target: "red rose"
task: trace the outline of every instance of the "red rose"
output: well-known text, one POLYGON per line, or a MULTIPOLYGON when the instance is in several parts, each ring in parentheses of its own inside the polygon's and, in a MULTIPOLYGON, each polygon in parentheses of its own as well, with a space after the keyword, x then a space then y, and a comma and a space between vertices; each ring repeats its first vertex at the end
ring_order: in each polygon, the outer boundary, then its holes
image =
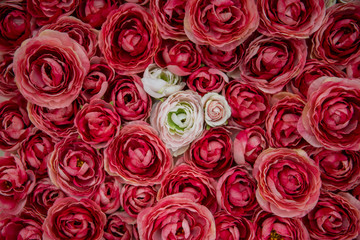
POLYGON ((42 228, 41 223, 29 218, 30 219, 19 217, 13 217, 9 216, 4 219, 0 219, 0 238, 3 239, 17 239, 21 240, 30 239, 42 239, 43 232, 42 228))
POLYGON ((230 136, 230 132, 222 127, 216 127, 209 129, 211 130, 204 131, 202 135, 191 143, 190 147, 184 156, 186 162, 200 171, 200 172, 215 178, 220 177, 223 173, 229 169, 232 164, 233 160, 232 151, 232 142, 230 136))
POLYGON ((231 240, 250 239, 248 240, 255 238, 254 233, 255 231, 253 223, 248 220, 245 218, 237 216, 237 217, 230 215, 223 211, 219 211, 221 212, 217 212, 214 216, 215 217, 216 229, 216 239, 227 239, 231 240))
POLYGON ((201 56, 197 51, 194 44, 189 41, 177 42, 179 41, 166 40, 168 41, 164 41, 161 47, 157 52, 154 59, 156 64, 162 68, 166 68, 173 73, 180 76, 185 76, 189 75, 194 71, 200 67, 201 63, 201 56))
POLYGON ((197 44, 205 45, 209 45, 220 48, 222 50, 231 50, 235 48, 245 40, 257 29, 259 22, 259 17, 255 1, 253 0, 242 0, 236 1, 224 0, 220 1, 200 0, 188 0, 185 9, 184 27, 186 35, 188 36, 190 40, 197 44))
POLYGON ((109 65, 115 69, 120 74, 133 74, 143 72, 150 63, 152 63, 152 59, 160 43, 160 40, 157 28, 152 16, 148 12, 146 9, 136 4, 126 3, 120 6, 117 10, 112 12, 102 26, 99 37, 99 46, 103 54, 109 65))
POLYGON ((136 185, 151 185, 160 183, 164 176, 170 169, 172 165, 172 157, 165 145, 158 136, 156 131, 148 124, 142 121, 135 121, 126 125, 121 129, 119 134, 110 144, 105 150, 105 169, 110 175, 122 177, 126 182, 136 185))
POLYGON ((119 239, 124 240, 130 240, 135 239, 133 235, 135 226, 133 225, 136 223, 136 219, 133 218, 127 215, 126 212, 115 212, 108 217, 107 222, 104 229, 104 239, 107 240, 115 240, 119 239))
POLYGON ((104 227, 106 223, 106 215, 101 210, 99 206, 94 202, 88 199, 83 199, 80 201, 70 197, 58 199, 48 211, 48 215, 43 224, 44 235, 42 239, 46 240, 55 239, 63 240, 67 239, 96 240, 102 239, 104 232, 104 227))
POLYGON ((19 91, 14 79, 15 77, 13 70, 13 56, 11 55, 2 55, 4 56, 0 56, 0 97, 2 96, 7 98, 8 97, 12 97, 18 95, 19 95, 19 91))

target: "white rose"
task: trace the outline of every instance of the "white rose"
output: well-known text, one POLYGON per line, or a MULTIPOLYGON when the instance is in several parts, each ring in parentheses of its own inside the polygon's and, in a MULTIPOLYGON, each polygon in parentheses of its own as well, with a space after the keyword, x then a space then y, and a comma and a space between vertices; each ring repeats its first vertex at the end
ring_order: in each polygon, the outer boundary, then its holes
POLYGON ((205 121, 209 126, 214 127, 224 125, 230 117, 231 115, 231 108, 227 102, 224 96, 214 92, 211 92, 204 95, 201 100, 205 113, 205 121))

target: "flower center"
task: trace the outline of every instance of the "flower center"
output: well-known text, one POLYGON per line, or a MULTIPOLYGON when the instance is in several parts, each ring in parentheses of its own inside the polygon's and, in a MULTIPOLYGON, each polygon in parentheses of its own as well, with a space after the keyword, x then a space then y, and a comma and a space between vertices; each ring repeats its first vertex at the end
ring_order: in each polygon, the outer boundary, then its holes
POLYGON ((184 234, 184 230, 183 227, 179 227, 181 228, 177 229, 176 234, 176 236, 179 236, 184 234))
POLYGON ((270 236, 270 240, 284 240, 284 238, 274 230, 272 230, 270 236))
POLYGON ((78 158, 77 157, 77 162, 76 166, 78 167, 82 167, 84 163, 84 161, 83 161, 78 158))

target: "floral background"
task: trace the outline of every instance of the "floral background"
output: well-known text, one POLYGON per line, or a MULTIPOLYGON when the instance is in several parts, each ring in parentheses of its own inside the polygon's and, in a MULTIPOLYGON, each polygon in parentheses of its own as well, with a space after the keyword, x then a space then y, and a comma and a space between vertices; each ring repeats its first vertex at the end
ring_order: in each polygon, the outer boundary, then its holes
POLYGON ((234 239, 295 240, 312 239, 360 240, 360 1, 309 0, 11 0, 2 0, 0 7, 0 239, 160 239, 234 239))

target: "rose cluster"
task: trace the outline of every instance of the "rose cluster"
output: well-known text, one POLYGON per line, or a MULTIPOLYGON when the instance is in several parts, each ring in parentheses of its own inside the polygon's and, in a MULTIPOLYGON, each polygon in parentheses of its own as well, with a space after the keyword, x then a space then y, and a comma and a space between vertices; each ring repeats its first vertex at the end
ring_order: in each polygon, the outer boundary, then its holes
POLYGON ((291 240, 347 240, 360 239, 360 0, 65 0, 5 0, 0 3, 0 239, 162 240, 291 240))

